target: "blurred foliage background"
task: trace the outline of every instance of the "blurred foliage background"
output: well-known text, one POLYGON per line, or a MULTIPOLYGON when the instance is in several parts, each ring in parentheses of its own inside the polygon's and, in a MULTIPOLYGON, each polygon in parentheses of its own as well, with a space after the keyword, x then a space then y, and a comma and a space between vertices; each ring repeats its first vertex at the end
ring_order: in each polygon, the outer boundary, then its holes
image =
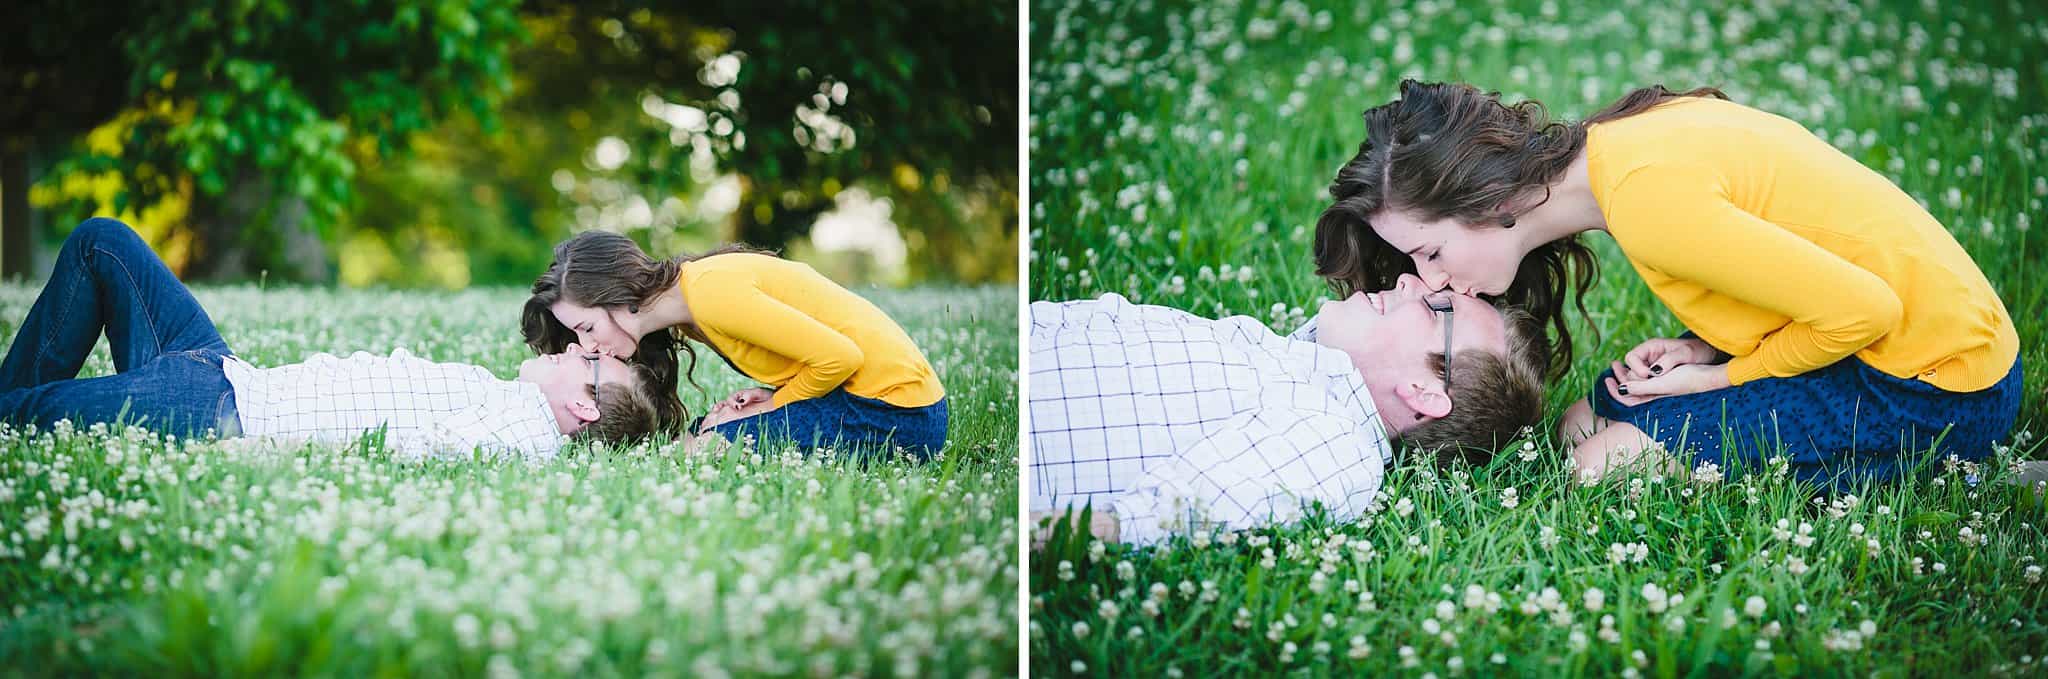
POLYGON ((87 216, 114 215, 132 223, 187 280, 278 280, 358 286, 431 287, 528 283, 549 261, 554 242, 593 227, 627 233, 661 256, 737 240, 781 250, 844 282, 1013 282, 1017 274, 1017 21, 1014 4, 922 0, 916 2, 429 0, 71 2, 19 0, 0 9, 7 25, 26 27, 0 46, 0 275, 40 278, 64 233, 87 216))

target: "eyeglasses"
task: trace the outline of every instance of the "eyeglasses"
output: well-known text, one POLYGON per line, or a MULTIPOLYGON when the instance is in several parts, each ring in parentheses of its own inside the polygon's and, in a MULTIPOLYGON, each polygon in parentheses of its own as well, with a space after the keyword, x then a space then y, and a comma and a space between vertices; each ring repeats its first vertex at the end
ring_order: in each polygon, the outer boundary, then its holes
POLYGON ((584 360, 588 361, 591 367, 592 373, 592 379, 591 384, 593 396, 593 403, 601 408, 601 385, 599 369, 601 356, 596 354, 585 355, 584 360))
POLYGON ((1446 394, 1451 390, 1450 373, 1450 365, 1452 353, 1453 293, 1438 292, 1425 295, 1424 300, 1430 310, 1443 315, 1444 340, 1443 359, 1443 376, 1446 394))

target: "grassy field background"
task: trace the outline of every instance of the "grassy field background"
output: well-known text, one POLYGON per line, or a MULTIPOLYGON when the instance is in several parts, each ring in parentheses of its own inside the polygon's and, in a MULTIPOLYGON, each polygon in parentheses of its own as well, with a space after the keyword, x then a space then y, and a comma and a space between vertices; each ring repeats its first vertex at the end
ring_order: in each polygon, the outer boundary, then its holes
MULTIPOLYGON (((908 329, 944 378, 951 400, 951 443, 935 463, 854 465, 782 453, 692 458, 668 442, 622 450, 575 449, 550 464, 394 461, 376 446, 279 448, 230 442, 166 442, 143 433, 0 434, 0 675, 269 676, 453 676, 1000 675, 1014 672, 1017 654, 1015 290, 982 288, 865 292, 908 329)), ((262 367, 296 362, 316 352, 409 350, 426 359, 477 363, 509 378, 527 353, 516 332, 517 289, 425 293, 228 287, 196 292, 237 354, 262 367)), ((0 321, 10 339, 40 286, 0 285, 0 321)), ((697 369, 713 399, 751 384, 713 359, 697 369)), ((89 375, 112 372, 103 344, 86 368, 89 375)), ((698 410, 708 400, 684 386, 685 402, 698 410)))
MULTIPOLYGON (((1351 525, 1308 524, 1219 543, 1134 552, 1074 541, 1032 554, 1031 666, 1041 675, 1401 672, 1405 674, 1928 674, 1944 672, 2039 675, 2048 659, 2043 517, 2005 487, 1964 482, 2003 475, 2006 460, 2040 456, 2034 434, 2047 419, 2042 222, 2047 221, 2048 18, 2026 2, 1560 2, 1532 0, 1316 3, 1259 1, 1190 4, 1143 2, 1034 2, 1030 16, 1031 299, 1086 299, 1108 292, 1210 315, 1251 314, 1282 333, 1295 328, 1329 291, 1314 275, 1310 243, 1331 176, 1363 139, 1362 110, 1392 100, 1402 77, 1469 82, 1548 104, 1554 116, 1576 120, 1638 85, 1720 86, 1736 101, 1793 118, 1922 200, 1987 272, 2017 322, 2029 371, 2015 451, 1977 469, 1938 470, 1919 482, 1813 499, 1771 473, 1643 479, 1578 488, 1546 428, 1487 468, 1439 475, 1412 466, 1392 473, 1381 513, 1351 525)), ((1681 332, 1604 235, 1587 236, 1602 259, 1600 281, 1588 299, 1597 333, 1578 333, 1580 363, 1551 395, 1551 416, 1584 394, 1600 368, 1642 339, 1681 332)))

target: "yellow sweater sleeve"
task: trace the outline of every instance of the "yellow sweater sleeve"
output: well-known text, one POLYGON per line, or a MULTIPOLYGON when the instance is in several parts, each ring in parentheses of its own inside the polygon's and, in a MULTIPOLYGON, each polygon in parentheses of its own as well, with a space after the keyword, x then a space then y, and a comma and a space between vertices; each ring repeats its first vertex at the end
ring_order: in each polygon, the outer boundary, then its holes
POLYGON ((1730 383, 1737 385, 1765 377, 1793 376, 1824 367, 1863 349, 1900 325, 1904 303, 1882 278, 1775 224, 1759 218, 1731 203, 1721 175, 1707 167, 1663 162, 1633 170, 1610 191, 1608 223, 1646 225, 1613 234, 1630 259, 1646 267, 1790 318, 1789 323, 1763 339, 1752 353, 1732 358, 1726 366, 1730 383))
POLYGON ((705 272, 693 283, 716 293, 695 296, 691 312, 697 324, 788 358, 801 366, 790 380, 775 391, 770 403, 779 408, 792 402, 823 396, 842 384, 864 365, 865 356, 854 340, 762 291, 753 276, 742 271, 715 270, 705 272))

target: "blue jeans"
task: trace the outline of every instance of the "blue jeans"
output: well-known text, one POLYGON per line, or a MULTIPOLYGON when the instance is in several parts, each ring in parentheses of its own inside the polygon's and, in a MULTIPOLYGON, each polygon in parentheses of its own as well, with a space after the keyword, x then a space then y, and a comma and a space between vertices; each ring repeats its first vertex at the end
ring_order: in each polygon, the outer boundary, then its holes
POLYGON ((0 369, 0 420, 18 426, 33 424, 44 429, 65 418, 80 426, 121 421, 163 432, 188 436, 211 430, 230 435, 239 431, 231 387, 222 369, 222 361, 233 354, 193 295, 131 228, 116 220, 96 217, 77 226, 63 245, 50 278, 19 329, 0 369), (103 331, 108 339, 117 375, 75 379, 103 331))
POLYGON ((924 407, 901 407, 878 400, 849 394, 843 386, 821 396, 793 402, 771 411, 717 425, 711 429, 732 442, 750 435, 760 442, 786 440, 807 451, 834 446, 857 453, 883 452, 899 448, 921 462, 928 460, 944 446, 949 420, 946 398, 924 407))
POLYGON ((1922 465, 1953 455, 1972 462, 1990 457, 1994 442, 2008 441, 2022 398, 2023 369, 2018 359, 1999 383, 1978 392, 1949 392, 1926 382, 1888 375, 1851 356, 1823 368, 1792 377, 1758 379, 1739 386, 1658 399, 1631 407, 1616 402, 1603 386, 1611 370, 1596 378, 1590 402, 1596 416, 1633 424, 1690 465, 1710 460, 1729 472, 1763 469, 1769 456, 1782 447, 1795 478, 1842 491, 1861 481, 1899 481, 1922 465))

